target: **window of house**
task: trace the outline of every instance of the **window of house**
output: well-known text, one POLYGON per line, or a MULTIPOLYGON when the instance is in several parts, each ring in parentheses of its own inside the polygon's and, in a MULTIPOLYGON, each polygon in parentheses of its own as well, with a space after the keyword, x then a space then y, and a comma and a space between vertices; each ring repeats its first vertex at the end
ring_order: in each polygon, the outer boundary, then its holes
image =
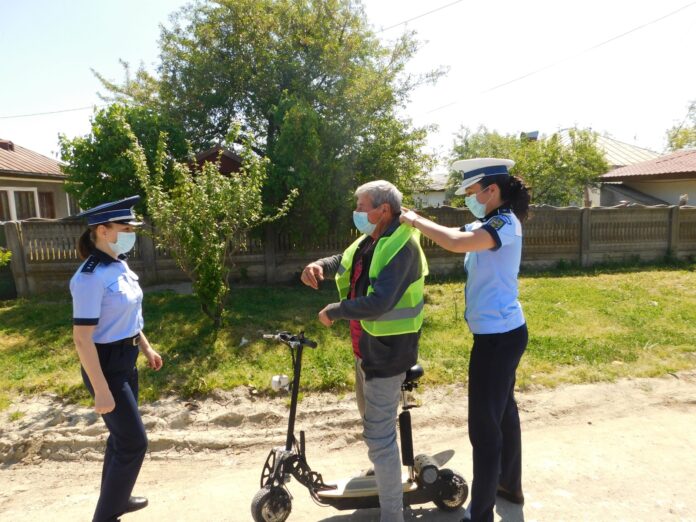
POLYGON ((3 187, 0 191, 0 220, 21 220, 36 217, 40 217, 39 210, 39 202, 36 188, 27 188, 3 187))
POLYGON ((38 217, 35 198, 35 192, 31 191, 17 190, 14 193, 16 216, 16 220, 22 220, 34 217, 38 217))
POLYGON ((39 205, 40 213, 41 217, 46 218, 55 219, 56 215, 54 201, 54 194, 51 192, 38 192, 39 205))
POLYGON ((9 204, 9 200, 8 191, 0 190, 0 221, 9 221, 12 219, 11 216, 9 204))

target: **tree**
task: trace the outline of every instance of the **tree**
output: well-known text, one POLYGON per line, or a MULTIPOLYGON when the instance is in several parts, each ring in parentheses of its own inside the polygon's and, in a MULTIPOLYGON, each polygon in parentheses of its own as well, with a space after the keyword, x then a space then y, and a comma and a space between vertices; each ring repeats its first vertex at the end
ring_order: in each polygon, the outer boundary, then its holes
MULTIPOLYGON (((60 136, 61 159, 66 163, 62 168, 67 175, 65 190, 77 198, 82 208, 90 208, 102 203, 142 193, 143 189, 132 164, 124 154, 131 146, 130 134, 134 134, 143 149, 149 172, 153 171, 160 133, 165 132, 167 136, 167 148, 173 159, 182 160, 187 158, 189 150, 183 131, 166 118, 146 106, 128 106, 118 102, 96 112, 92 118, 90 135, 69 139, 64 134, 60 136)), ((173 163, 169 161, 164 167, 163 186, 171 188, 174 182, 173 163)))
POLYGON ((673 127, 667 131, 668 150, 675 151, 680 149, 696 147, 696 102, 692 102, 689 107, 686 117, 681 125, 673 127))
POLYGON ((152 168, 148 165, 147 156, 134 133, 129 131, 126 123, 126 130, 130 145, 123 158, 129 162, 144 190, 156 231, 155 240, 160 247, 169 249, 179 265, 192 280, 194 292, 200 301, 203 312, 213 320, 216 328, 220 326, 222 314, 230 292, 228 255, 233 242, 254 226, 279 218, 287 212, 296 192, 291 193, 273 216, 264 216, 262 210, 261 192, 265 177, 264 160, 260 158, 247 146, 241 151, 242 167, 239 172, 221 175, 215 163, 206 162, 201 170, 193 172, 191 166, 171 160, 166 149, 167 135, 161 132, 152 168), (165 185, 165 167, 169 162, 174 179, 174 188, 168 189, 165 185))
POLYGON ((105 87, 118 99, 156 105, 161 112, 180 124, 197 150, 222 141, 232 127, 240 125, 240 137, 250 137, 257 146, 257 152, 267 158, 267 181, 262 195, 267 210, 279 207, 288 191, 296 188, 301 191, 284 226, 304 238, 318 237, 328 232, 337 220, 348 218, 352 203, 352 191, 361 180, 382 178, 395 182, 407 192, 430 167, 432 159, 421 150, 425 144, 425 129, 413 129, 410 121, 397 115, 415 86, 437 79, 441 70, 418 76, 404 74, 405 65, 418 49, 413 33, 406 33, 390 45, 383 45, 370 28, 361 5, 353 0, 218 0, 193 3, 174 15, 171 28, 162 28, 158 79, 141 70, 122 85, 104 81, 105 87))
MULTIPOLYGON (((608 165, 603 154, 596 146, 596 135, 589 130, 569 129, 567 142, 563 142, 558 133, 538 140, 529 140, 524 136, 502 135, 482 127, 476 133, 462 127, 456 138, 451 155, 452 160, 479 157, 496 157, 513 159, 515 163, 511 173, 520 176, 531 189, 532 203, 562 206, 582 202, 584 189, 587 185, 597 181, 600 175, 608 171, 608 165)), ((449 184, 451 192, 461 183, 462 175, 456 172, 451 174, 449 184)))

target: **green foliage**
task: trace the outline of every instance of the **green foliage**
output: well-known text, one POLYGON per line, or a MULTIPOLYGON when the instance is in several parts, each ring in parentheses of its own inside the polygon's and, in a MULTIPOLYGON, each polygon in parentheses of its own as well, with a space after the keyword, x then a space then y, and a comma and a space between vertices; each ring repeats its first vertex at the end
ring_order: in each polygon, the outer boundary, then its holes
MULTIPOLYGON (((502 135, 482 127, 475 133, 464 127, 457 136, 451 155, 453 160, 480 157, 491 157, 508 158, 517 162, 510 173, 522 178, 531 189, 532 203, 562 206, 582 203, 584 189, 587 185, 597 181, 599 176, 609 170, 603 154, 596 146, 596 135, 589 130, 571 129, 568 133, 568 143, 562 143, 558 134, 534 141, 512 135, 502 135)), ((450 177, 450 190, 451 192, 461 183, 461 174, 453 173, 450 177)))
POLYGON ((219 325, 229 292, 229 273, 228 254, 234 238, 260 224, 269 222, 285 214, 296 194, 293 192, 274 216, 264 216, 262 212, 261 192, 265 177, 264 161, 254 154, 249 145, 241 151, 242 167, 239 172, 221 175, 215 163, 206 162, 200 171, 192 172, 187 165, 169 160, 165 133, 161 134, 153 167, 149 167, 145 153, 133 132, 128 132, 127 123, 125 129, 131 142, 125 155, 144 190, 157 232, 155 239, 160 247, 169 249, 181 267, 192 279, 194 291, 201 303, 202 309, 214 322, 216 329, 219 325), (174 187, 168 190, 165 179, 167 163, 171 165, 174 187))
POLYGON ((686 117, 682 125, 672 127, 667 132, 668 149, 671 151, 675 151, 680 149, 696 147, 696 102, 692 102, 689 107, 686 117))
POLYGON ((12 255, 12 253, 8 250, 2 247, 0 247, 0 267, 2 267, 6 265, 10 262, 12 255))
POLYGON ((396 116, 415 86, 435 80, 442 72, 436 71, 420 76, 404 74, 405 65, 418 49, 413 33, 406 33, 390 45, 383 45, 370 28, 361 5, 351 0, 224 0, 193 3, 174 15, 171 28, 162 28, 159 78, 155 80, 141 69, 133 80, 129 74, 123 86, 104 81, 104 85, 119 101, 127 99, 152 106, 180 124, 197 150, 224 141, 231 127, 240 126, 242 135, 252 138, 259 153, 268 159, 263 201, 268 210, 280 206, 289 190, 297 188, 301 193, 282 226, 302 237, 318 237, 328 232, 336 221, 349 219, 353 189, 362 181, 384 178, 395 183, 406 193, 430 167, 432 159, 423 151, 426 129, 413 129, 409 120, 396 116))
MULTIPOLYGON (((130 133, 133 132, 144 151, 148 170, 153 171, 160 132, 167 132, 167 147, 172 159, 182 160, 188 157, 188 146, 182 130, 151 109, 144 107, 129 106, 117 103, 96 112, 91 121, 91 133, 85 136, 69 139, 64 134, 60 136, 61 157, 65 164, 62 168, 68 177, 65 186, 67 192, 77 197, 82 208, 89 208, 105 202, 143 193, 143 189, 126 154, 131 145, 130 133)), ((173 163, 168 161, 164 169, 163 186, 170 189, 174 184, 173 163)))

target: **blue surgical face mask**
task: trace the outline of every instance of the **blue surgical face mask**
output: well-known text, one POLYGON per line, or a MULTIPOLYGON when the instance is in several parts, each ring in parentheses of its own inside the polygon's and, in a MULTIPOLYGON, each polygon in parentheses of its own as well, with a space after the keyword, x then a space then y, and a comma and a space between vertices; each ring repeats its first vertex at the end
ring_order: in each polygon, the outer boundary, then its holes
POLYGON ((472 213, 476 218, 483 218, 486 214, 486 203, 480 203, 477 198, 477 195, 488 189, 488 186, 477 193, 465 197, 465 204, 472 213))
POLYGON ((136 240, 136 234, 133 232, 117 232, 117 241, 114 243, 109 242, 108 244, 110 248, 117 256, 125 253, 129 251, 134 247, 136 240))
POLYGON ((376 224, 370 223, 368 219, 368 212, 361 212, 353 211, 353 221, 356 228, 362 233, 367 235, 371 235, 374 231, 376 227, 376 224))

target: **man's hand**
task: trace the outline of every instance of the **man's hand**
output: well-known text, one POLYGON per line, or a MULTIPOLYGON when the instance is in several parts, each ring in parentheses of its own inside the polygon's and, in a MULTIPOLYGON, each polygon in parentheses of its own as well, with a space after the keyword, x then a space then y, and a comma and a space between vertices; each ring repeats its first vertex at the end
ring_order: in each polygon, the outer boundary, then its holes
POLYGON ((333 322, 328 316, 326 311, 329 305, 328 305, 318 313, 318 318, 321 323, 325 326, 327 327, 331 327, 333 323, 333 322))
POLYGON ((301 275, 301 281, 306 285, 312 288, 317 289, 319 288, 319 282, 324 281, 323 271, 323 267, 316 263, 309 263, 304 269, 301 275))
POLYGON ((409 225, 409 226, 413 226, 415 222, 420 216, 413 211, 406 208, 407 207, 401 207, 401 213, 399 217, 400 223, 405 223, 409 225))

